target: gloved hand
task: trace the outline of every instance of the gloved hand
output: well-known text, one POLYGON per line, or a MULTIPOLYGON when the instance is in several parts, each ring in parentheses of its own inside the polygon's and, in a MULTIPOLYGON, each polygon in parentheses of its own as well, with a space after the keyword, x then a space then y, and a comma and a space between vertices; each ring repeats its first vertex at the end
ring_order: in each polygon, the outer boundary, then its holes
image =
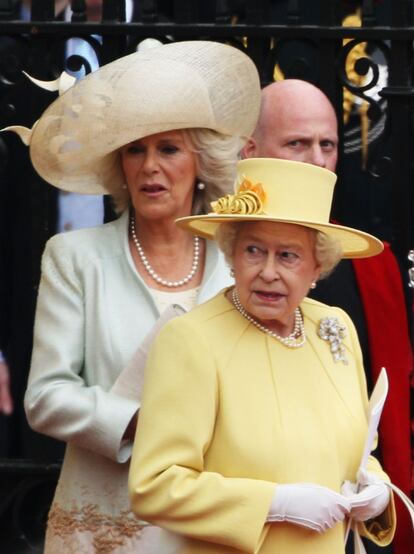
POLYGON ((280 522, 284 521, 305 527, 321 533, 330 528, 334 527, 337 522, 342 521, 350 511, 350 502, 343 496, 326 487, 308 483, 297 483, 295 484, 283 484, 275 486, 275 491, 268 514, 267 521, 272 522, 280 522))
POLYGON ((351 510, 350 517, 357 521, 361 522, 375 517, 382 513, 387 507, 390 500, 390 490, 382 480, 374 474, 360 467, 358 474, 359 492, 357 492, 358 488, 357 484, 345 481, 341 489, 342 494, 347 497, 351 505, 351 510))

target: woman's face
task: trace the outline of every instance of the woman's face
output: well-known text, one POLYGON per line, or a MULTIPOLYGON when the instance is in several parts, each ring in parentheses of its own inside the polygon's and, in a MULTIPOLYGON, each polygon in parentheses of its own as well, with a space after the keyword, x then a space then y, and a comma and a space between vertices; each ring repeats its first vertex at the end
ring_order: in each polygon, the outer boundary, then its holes
POLYGON ((312 282, 318 278, 320 271, 314 256, 314 234, 312 230, 298 225, 270 222, 248 222, 240 225, 235 242, 233 256, 233 265, 236 285, 241 303, 250 315, 267 327, 280 334, 289 334, 293 331, 294 311, 308 292, 312 282))
POLYGON ((196 153, 192 151, 188 139, 182 130, 173 130, 152 135, 130 143, 121 148, 121 163, 137 219, 173 219, 191 214, 197 167, 197 158, 196 153))

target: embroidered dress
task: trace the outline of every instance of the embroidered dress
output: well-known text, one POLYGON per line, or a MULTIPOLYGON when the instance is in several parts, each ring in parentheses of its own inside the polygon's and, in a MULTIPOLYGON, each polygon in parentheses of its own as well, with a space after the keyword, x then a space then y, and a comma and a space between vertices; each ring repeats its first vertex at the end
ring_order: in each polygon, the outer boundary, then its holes
MULTIPOLYGON (((46 554, 127 553, 160 554, 169 551, 158 546, 159 530, 153 526, 145 527, 129 509, 127 482, 131 444, 123 444, 122 435, 139 406, 139 390, 135 390, 136 380, 131 381, 130 390, 122 394, 114 386, 123 375, 128 389, 129 378, 126 369, 135 352, 158 320, 160 313, 150 291, 135 269, 128 246, 128 213, 115 222, 99 227, 56 236, 49 241, 42 260, 42 275, 37 306, 32 364, 25 404, 30 424, 38 431, 68 442, 59 482, 49 516, 45 550, 46 554)), ((197 304, 206 300, 231 282, 227 266, 213 243, 207 243, 204 275, 197 298, 197 304)))

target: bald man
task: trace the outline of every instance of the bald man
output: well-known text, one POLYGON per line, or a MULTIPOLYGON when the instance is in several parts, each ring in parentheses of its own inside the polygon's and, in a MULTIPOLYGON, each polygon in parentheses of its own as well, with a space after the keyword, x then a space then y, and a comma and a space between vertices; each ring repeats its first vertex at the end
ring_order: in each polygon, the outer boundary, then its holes
POLYGON ((299 161, 309 163, 323 167, 335 172, 338 154, 337 155, 338 139, 336 114, 328 98, 316 87, 304 81, 291 79, 274 83, 263 89, 262 94, 262 105, 259 121, 253 136, 246 145, 243 152, 245 157, 271 157, 299 161))
MULTIPOLYGON (((342 260, 331 276, 320 282, 310 296, 327 304, 339 306, 349 313, 357 329, 362 349, 368 385, 370 389, 382 366, 386 367, 390 382, 390 390, 382 418, 380 430, 380 445, 383 464, 392 481, 409 495, 411 475, 410 421, 410 399, 409 376, 413 366, 412 355, 402 282, 397 263, 387 244, 383 253, 373 258, 357 260, 342 260)), ((338 154, 337 117, 332 105, 324 93, 312 84, 300 80, 290 79, 271 84, 263 89, 261 111, 256 130, 242 151, 243 157, 273 157, 310 163, 335 172, 338 154)), ((413 539, 408 513, 403 509, 398 509, 397 533, 393 545, 393 550, 381 549, 383 553, 392 551, 396 554, 413 554, 413 539)), ((367 547, 368 552, 379 552, 379 548, 371 544, 367 547)))

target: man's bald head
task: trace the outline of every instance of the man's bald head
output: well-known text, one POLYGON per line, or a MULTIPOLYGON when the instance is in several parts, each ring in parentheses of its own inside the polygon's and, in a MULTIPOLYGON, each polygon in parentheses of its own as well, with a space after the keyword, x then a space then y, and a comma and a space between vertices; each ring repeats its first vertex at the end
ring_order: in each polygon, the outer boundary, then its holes
POLYGON ((307 82, 294 79, 289 79, 273 83, 263 89, 261 110, 259 120, 252 139, 248 143, 243 151, 244 157, 269 157, 295 160, 314 164, 335 171, 337 159, 337 146, 338 142, 336 114, 329 100, 321 90, 307 82))

